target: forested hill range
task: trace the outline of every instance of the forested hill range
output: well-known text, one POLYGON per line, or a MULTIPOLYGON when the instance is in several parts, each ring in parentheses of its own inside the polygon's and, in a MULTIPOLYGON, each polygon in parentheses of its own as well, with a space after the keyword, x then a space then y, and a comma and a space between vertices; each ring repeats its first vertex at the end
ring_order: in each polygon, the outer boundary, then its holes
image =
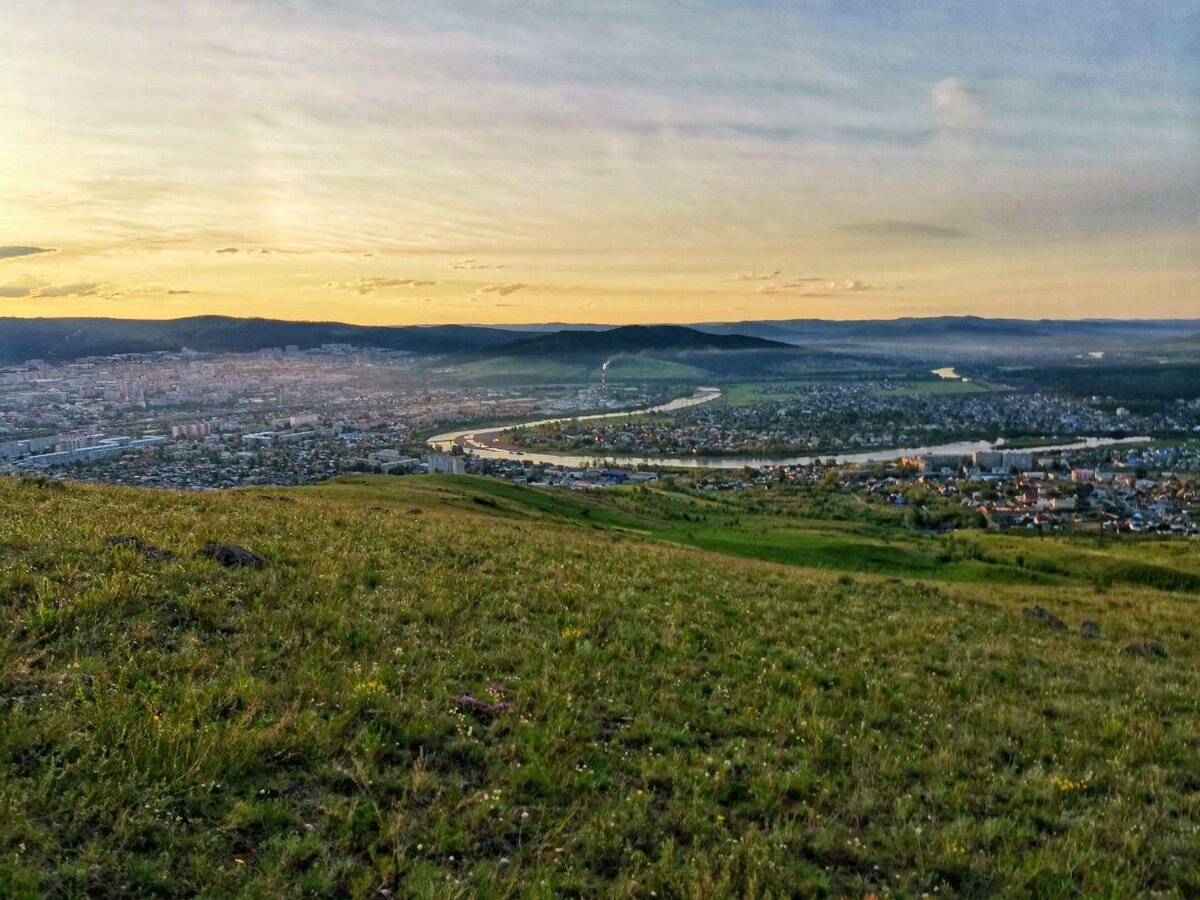
POLYGON ((781 350, 785 344, 838 353, 884 354, 950 362, 981 358, 1118 353, 1200 355, 1200 320, 1032 320, 949 317, 857 321, 807 320, 721 322, 682 326, 535 325, 494 327, 474 325, 366 326, 334 322, 304 322, 208 315, 168 320, 131 320, 95 317, 63 318, 0 318, 0 364, 11 365, 30 359, 64 362, 83 357, 153 351, 246 352, 290 345, 305 349, 331 343, 404 351, 427 355, 460 354, 509 356, 734 350, 781 350))
POLYGON ((511 342, 522 335, 479 326, 444 325, 436 326, 366 326, 332 322, 302 322, 212 315, 166 320, 132 320, 109 318, 0 318, 0 364, 11 364, 37 358, 62 362, 83 357, 142 352, 193 350, 199 352, 250 352, 267 348, 294 345, 304 349, 332 343, 432 354, 460 352, 511 342))
POLYGON ((749 335, 838 352, 888 353, 893 355, 958 362, 966 360, 1081 355, 1096 358, 1101 354, 1124 353, 1142 354, 1166 351, 1200 356, 1200 319, 1129 319, 1032 320, 965 316, 943 316, 927 318, 900 318, 889 320, 832 320, 812 319, 699 324, 694 327, 716 333, 749 335))
POLYGON ((564 355, 654 352, 718 351, 727 350, 761 350, 786 351, 796 349, 791 343, 736 333, 718 334, 691 327, 674 325, 631 325, 596 331, 565 330, 522 338, 497 348, 489 348, 511 356, 528 355, 551 356, 564 355))

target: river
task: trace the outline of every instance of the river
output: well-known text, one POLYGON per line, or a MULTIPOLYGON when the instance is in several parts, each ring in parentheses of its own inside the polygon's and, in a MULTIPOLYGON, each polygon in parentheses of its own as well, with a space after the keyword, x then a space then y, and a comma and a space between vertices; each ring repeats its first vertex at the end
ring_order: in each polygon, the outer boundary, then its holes
MULTIPOLYGON (((762 468, 776 466, 806 465, 831 458, 840 463, 887 461, 924 454, 968 456, 976 452, 1006 448, 1004 442, 969 441, 831 455, 776 457, 688 456, 682 457, 604 456, 559 452, 525 452, 500 445, 501 437, 506 430, 569 421, 586 421, 676 410, 710 402, 722 396, 719 388, 698 388, 695 394, 647 409, 536 420, 515 425, 493 426, 449 432, 429 438, 427 443, 432 449, 448 451, 456 445, 480 458, 503 459, 531 463, 572 467, 609 465, 626 468, 639 466, 702 469, 762 468)), ((1090 437, 1078 441, 1046 444, 1041 446, 1013 448, 1028 452, 1093 448, 1119 443, 1150 441, 1149 437, 1110 438, 1090 437)))

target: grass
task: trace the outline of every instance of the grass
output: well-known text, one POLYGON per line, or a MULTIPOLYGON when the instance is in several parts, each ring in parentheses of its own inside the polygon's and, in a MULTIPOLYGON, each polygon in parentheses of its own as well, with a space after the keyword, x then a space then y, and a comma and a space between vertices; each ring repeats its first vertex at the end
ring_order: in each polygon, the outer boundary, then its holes
MULTIPOLYGON (((8 896, 378 896, 381 889, 411 897, 530 896, 702 897, 827 895, 1190 896, 1200 891, 1200 663, 1195 592, 1114 583, 1103 590, 1067 571, 1053 584, 934 582, 914 563, 915 580, 780 565, 672 543, 669 515, 727 516, 734 537, 757 515, 750 498, 704 499, 653 491, 587 498, 471 479, 361 477, 309 488, 190 494, 0 481, 0 890, 8 896), (226 570, 194 553, 209 538, 244 544, 270 558, 266 569, 226 570), (1102 623, 1101 640, 1048 629, 1018 612, 1036 602, 1075 625, 1086 616, 1102 623), (159 562, 104 545, 106 536, 131 532, 177 555, 159 562), (1170 659, 1131 657, 1121 647, 1153 636, 1169 647, 1170 659)), ((824 520, 828 555, 844 540, 884 542, 887 526, 824 520)), ((1079 543, 1093 565, 1146 561, 1145 553, 1079 543)), ((1196 556, 1151 547, 1152 562, 1194 572, 1196 556)), ((987 552, 1029 554, 1031 541, 1002 537, 987 552)))
MULTIPOLYGON (((595 363, 577 363, 540 357, 516 357, 496 357, 463 364, 448 378, 457 383, 498 382, 508 384, 536 384, 559 383, 600 384, 600 365, 595 363)), ((692 384, 704 382, 707 377, 702 369, 672 360, 632 354, 621 354, 612 358, 607 376, 610 382, 634 381, 641 382, 650 381, 692 384)))
POLYGON ((855 495, 819 488, 756 490, 704 494, 643 488, 583 494, 530 488, 485 478, 434 478, 444 496, 503 499, 504 503, 490 507, 497 514, 520 517, 533 510, 559 519, 605 526, 733 556, 842 572, 925 578, 937 581, 1022 584, 1087 584, 1103 589, 1119 584, 1200 593, 1200 557, 1193 544, 1172 539, 1050 535, 1002 534, 967 531, 952 535, 927 534, 904 527, 905 510, 855 495))

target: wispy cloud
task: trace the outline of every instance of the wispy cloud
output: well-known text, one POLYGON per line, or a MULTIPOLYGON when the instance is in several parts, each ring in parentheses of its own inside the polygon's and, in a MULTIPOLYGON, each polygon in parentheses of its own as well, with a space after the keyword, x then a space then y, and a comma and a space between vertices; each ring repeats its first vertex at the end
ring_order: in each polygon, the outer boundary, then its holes
POLYGON ((967 232, 956 228, 921 222, 896 220, 882 220, 850 224, 841 227, 843 231, 873 236, 903 238, 912 237, 920 238, 953 239, 967 237, 967 232))
POLYGON ((522 283, 512 283, 510 284, 491 284, 483 286, 477 289, 476 294, 493 294, 501 296, 507 296, 528 286, 522 283))
MULTIPOLYGON (((212 251, 212 255, 229 256, 235 255, 252 256, 307 256, 314 255, 347 256, 366 258, 372 258, 376 256, 375 251, 368 251, 341 249, 296 248, 284 247, 255 247, 223 246, 212 251)), ((151 252, 162 248, 130 248, 130 252, 151 252)))
POLYGON ((774 279, 782 275, 782 270, 774 270, 774 271, 762 273, 754 272, 739 272, 730 280, 735 281, 745 282, 766 281, 774 279))
POLYGON ((314 290, 332 290, 350 292, 363 295, 383 290, 398 288, 416 288, 436 285, 437 281, 406 278, 393 278, 376 277, 372 278, 361 278, 349 281, 330 281, 307 289, 314 290))
POLYGON ((93 282, 82 282, 62 284, 34 284, 17 282, 0 286, 0 297, 18 299, 60 298, 93 296, 100 292, 100 285, 93 282))
POLYGON ((931 92, 931 100, 940 139, 960 144, 969 144, 981 130, 985 120, 983 108, 974 93, 959 78, 949 77, 935 84, 931 92))
POLYGON ((508 267, 504 264, 493 264, 485 263, 475 259, 467 259, 459 261, 448 262, 441 265, 440 268, 451 270, 481 270, 502 269, 508 267))
POLYGON ((812 276, 804 276, 802 277, 790 277, 782 281, 775 281, 763 284, 757 289, 759 293, 787 293, 808 290, 815 284, 825 282, 823 278, 812 276))
MULTIPOLYGON (((1013 277, 1038 286, 1061 315, 1123 310, 1129 296, 1166 297, 1154 311, 1189 310, 1197 200, 1193 30, 1175 4, 1107 4, 1103 15, 1079 15, 1080 4, 1040 7, 1036 30, 1004 4, 897 3, 884 18, 868 3, 697 3, 689 16, 661 0, 591 5, 577 16, 562 16, 556 5, 219 0, 184 5, 46 2, 7 4, 0 34, 0 81, 22 98, 4 114, 0 204, 12 246, 0 248, 0 270, 35 269, 53 281, 186 283, 203 296, 176 306, 198 312, 218 306, 263 314, 383 318, 382 290, 410 300, 427 292, 347 279, 402 270, 474 293, 480 309, 527 280, 519 306, 550 318, 573 318, 593 296, 614 317, 663 321, 690 318, 707 290, 770 307, 773 293, 831 291, 788 276, 809 267, 919 284, 929 301, 1001 312, 1013 277), (56 247, 80 269, 50 276, 38 254, 56 247), (868 239, 895 239, 897 254, 866 256, 868 239), (961 226, 971 238, 954 244, 954 266, 939 258, 961 226), (372 252, 387 260, 363 269, 344 265, 372 252), (341 293, 299 293, 294 285, 321 283, 341 293), (114 15, 111 6, 137 7, 138 15, 114 15)), ((865 315, 891 295, 843 288, 833 291, 865 315)))
POLYGON ((828 296, 834 293, 848 292, 856 293, 886 289, 857 279, 828 280, 816 278, 800 278, 789 280, 785 282, 765 284, 758 288, 758 293, 771 294, 802 294, 806 296, 828 296))
POLYGON ((2 245, 0 248, 0 260, 10 259, 55 253, 58 252, 58 248, 52 248, 32 246, 10 245, 2 245))

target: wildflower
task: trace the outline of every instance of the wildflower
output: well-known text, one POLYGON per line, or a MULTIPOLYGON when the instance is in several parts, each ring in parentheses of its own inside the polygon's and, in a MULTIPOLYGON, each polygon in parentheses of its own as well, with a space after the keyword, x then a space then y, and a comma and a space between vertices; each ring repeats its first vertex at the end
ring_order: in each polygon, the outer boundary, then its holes
POLYGON ((238 857, 234 857, 234 863, 238 866, 245 866, 245 859, 238 857))

